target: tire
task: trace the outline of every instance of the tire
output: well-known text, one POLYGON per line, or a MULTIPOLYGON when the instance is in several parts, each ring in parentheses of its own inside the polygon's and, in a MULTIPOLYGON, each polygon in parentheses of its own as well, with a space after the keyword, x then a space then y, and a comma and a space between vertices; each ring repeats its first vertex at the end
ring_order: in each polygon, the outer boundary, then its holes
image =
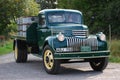
POLYGON ((62 58, 61 63, 68 63, 70 59, 63 59, 62 58))
POLYGON ((18 63, 22 63, 27 61, 27 48, 25 44, 23 43, 21 42, 23 41, 18 40, 20 41, 16 40, 15 42, 14 55, 15 61, 18 63))
POLYGON ((54 53, 52 49, 51 49, 48 45, 44 47, 43 54, 43 63, 45 70, 48 74, 55 74, 59 73, 60 63, 60 61, 59 60, 55 60, 54 57, 54 53))
POLYGON ((94 58, 96 59, 91 59, 90 61, 90 65, 93 70, 96 71, 103 71, 106 67, 108 63, 108 58, 94 58))

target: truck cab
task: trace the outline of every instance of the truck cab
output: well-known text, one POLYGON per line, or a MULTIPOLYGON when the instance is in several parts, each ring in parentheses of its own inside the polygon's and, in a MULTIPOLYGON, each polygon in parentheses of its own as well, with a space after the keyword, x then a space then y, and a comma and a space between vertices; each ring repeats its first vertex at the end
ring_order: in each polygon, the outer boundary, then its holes
POLYGON ((14 48, 15 54, 14 52, 16 62, 26 62, 27 60, 27 56, 29 53, 32 54, 36 55, 42 58, 44 67, 47 73, 52 74, 54 74, 59 73, 60 65, 60 64, 64 63, 75 62, 74 59, 81 59, 86 62, 86 61, 90 63, 91 67, 96 71, 101 71, 105 69, 107 65, 110 52, 108 49, 108 47, 105 34, 103 32, 99 32, 93 35, 92 33, 92 36, 89 32, 88 26, 84 25, 82 12, 78 11, 79 10, 63 9, 46 9, 40 11, 37 17, 34 17, 34 18, 30 24, 26 26, 25 35, 26 36, 17 35, 15 38, 14 42, 13 46, 14 44, 13 50, 14 48))

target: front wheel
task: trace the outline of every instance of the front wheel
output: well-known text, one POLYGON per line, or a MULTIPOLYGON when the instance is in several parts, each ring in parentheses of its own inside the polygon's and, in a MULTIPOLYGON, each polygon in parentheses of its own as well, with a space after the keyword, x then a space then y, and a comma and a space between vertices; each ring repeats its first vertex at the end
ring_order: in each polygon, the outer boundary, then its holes
POLYGON ((48 46, 45 46, 43 53, 43 64, 45 69, 47 73, 52 74, 57 74, 59 71, 60 65, 60 61, 59 60, 55 60, 54 57, 54 53, 52 49, 47 45, 48 46))
POLYGON ((94 58, 96 59, 91 59, 90 62, 90 66, 91 66, 93 70, 98 71, 103 71, 106 67, 108 63, 108 58, 94 58))

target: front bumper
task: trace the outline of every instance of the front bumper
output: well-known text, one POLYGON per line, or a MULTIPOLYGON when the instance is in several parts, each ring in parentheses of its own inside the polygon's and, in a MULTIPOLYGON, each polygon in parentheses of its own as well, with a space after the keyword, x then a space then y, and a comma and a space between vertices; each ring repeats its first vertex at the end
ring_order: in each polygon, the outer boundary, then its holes
POLYGON ((57 59, 81 59, 94 58, 108 57, 109 57, 110 53, 110 51, 109 50, 105 51, 98 51, 84 52, 76 52, 62 53, 54 53, 54 58, 57 59))

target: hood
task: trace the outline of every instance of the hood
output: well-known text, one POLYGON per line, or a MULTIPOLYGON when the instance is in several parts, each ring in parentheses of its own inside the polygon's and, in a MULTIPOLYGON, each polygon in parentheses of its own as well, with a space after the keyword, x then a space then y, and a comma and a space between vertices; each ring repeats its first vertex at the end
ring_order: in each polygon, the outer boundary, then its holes
POLYGON ((59 33, 60 32, 66 36, 66 37, 69 36, 69 37, 76 36, 82 36, 86 37, 88 31, 88 27, 84 25, 76 24, 61 24, 57 25, 53 25, 48 27, 51 28, 52 34, 55 35, 59 33))
POLYGON ((49 28, 57 30, 57 29, 60 30, 88 30, 88 27, 86 25, 78 24, 53 24, 55 25, 50 25, 49 28))

